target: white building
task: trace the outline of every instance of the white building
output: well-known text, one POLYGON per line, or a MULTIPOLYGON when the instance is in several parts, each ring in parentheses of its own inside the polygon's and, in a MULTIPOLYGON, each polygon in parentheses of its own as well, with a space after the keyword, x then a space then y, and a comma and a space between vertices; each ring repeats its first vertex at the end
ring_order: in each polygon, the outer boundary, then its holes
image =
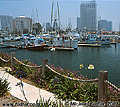
POLYGON ((22 34, 24 30, 26 30, 31 31, 32 27, 32 19, 24 16, 20 16, 13 19, 13 31, 17 30, 19 33, 19 30, 22 34))

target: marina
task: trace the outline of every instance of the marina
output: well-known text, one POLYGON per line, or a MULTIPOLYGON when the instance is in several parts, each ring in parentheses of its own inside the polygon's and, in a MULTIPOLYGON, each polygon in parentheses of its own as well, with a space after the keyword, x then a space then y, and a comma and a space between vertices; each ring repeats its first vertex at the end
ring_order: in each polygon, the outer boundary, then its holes
POLYGON ((47 106, 45 107, 52 106, 81 106, 79 107, 88 106, 99 106, 98 102, 101 103, 100 106, 111 106, 111 101, 115 106, 120 106, 120 48, 120 22, 118 12, 119 14, 119 2, 117 1, 112 2, 95 0, 85 1, 66 1, 62 0, 58 1, 54 0, 48 1, 17 1, 9 2, 2 0, 4 1, 0 1, 1 6, 0 17, 0 85, 0 100, 0 106, 11 105, 15 105, 17 101, 19 105, 19 100, 26 102, 28 106, 33 103, 36 107, 36 105, 40 107, 47 106), (7 102, 8 98, 12 99, 7 102), (61 100, 63 103, 62 105, 61 100))
POLYGON ((36 36, 31 34, 22 34, 21 36, 17 36, 18 39, 17 40, 15 36, 10 36, 8 37, 12 39, 9 39, 5 36, 0 35, 1 40, 0 45, 2 47, 25 49, 32 50, 38 50, 36 51, 50 49, 55 47, 57 51, 58 50, 75 50, 79 47, 77 46, 95 47, 100 47, 104 45, 108 45, 112 44, 117 45, 115 44, 119 43, 119 32, 116 32, 116 35, 110 34, 112 35, 101 34, 103 35, 95 34, 97 33, 88 32, 86 36, 84 36, 84 32, 82 33, 83 32, 78 33, 77 31, 72 31, 65 34, 64 33, 59 35, 59 34, 41 34, 36 36), (63 49, 64 48, 66 49, 63 49))

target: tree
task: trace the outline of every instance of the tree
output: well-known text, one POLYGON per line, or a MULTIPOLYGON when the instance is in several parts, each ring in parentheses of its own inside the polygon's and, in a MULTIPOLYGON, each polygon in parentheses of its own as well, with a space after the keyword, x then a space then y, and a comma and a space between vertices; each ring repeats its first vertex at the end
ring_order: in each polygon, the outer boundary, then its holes
POLYGON ((33 25, 33 34, 38 34, 42 31, 42 27, 40 23, 36 23, 34 24, 33 25))

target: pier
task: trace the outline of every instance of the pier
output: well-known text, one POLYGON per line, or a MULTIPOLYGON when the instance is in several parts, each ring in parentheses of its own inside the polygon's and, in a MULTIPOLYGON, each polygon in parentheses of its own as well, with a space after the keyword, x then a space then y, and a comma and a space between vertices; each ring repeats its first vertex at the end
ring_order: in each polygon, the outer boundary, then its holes
POLYGON ((91 47, 101 47, 101 45, 99 44, 78 44, 78 46, 91 47))
POLYGON ((14 43, 6 43, 2 42, 0 45, 0 47, 9 48, 17 48, 18 46, 18 44, 14 43))
POLYGON ((55 47, 56 48, 50 47, 44 47, 45 50, 49 50, 53 49, 54 50, 58 50, 69 51, 73 51, 75 49, 73 48, 67 48, 55 47))
POLYGON ((110 42, 110 44, 112 44, 116 45, 118 43, 116 42, 110 42))

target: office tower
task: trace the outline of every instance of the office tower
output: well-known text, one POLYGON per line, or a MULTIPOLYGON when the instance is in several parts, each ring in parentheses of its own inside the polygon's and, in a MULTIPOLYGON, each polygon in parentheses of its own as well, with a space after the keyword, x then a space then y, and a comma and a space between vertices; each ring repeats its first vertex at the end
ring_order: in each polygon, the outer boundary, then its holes
POLYGON ((80 31, 80 19, 81 18, 77 17, 77 30, 80 31))
POLYGON ((4 15, 0 15, 0 30, 5 30, 3 31, 7 30, 11 31, 11 23, 13 19, 13 17, 12 16, 4 15))
POLYGON ((95 0, 91 1, 83 2, 81 2, 80 7, 80 20, 81 30, 85 30, 83 29, 86 28, 86 30, 90 31, 94 31, 97 30, 97 5, 95 0))
POLYGON ((98 23, 98 29, 99 31, 106 30, 106 28, 107 20, 99 20, 98 23))
POLYGON ((98 30, 101 31, 103 30, 108 31, 112 31, 112 21, 103 20, 99 20, 98 23, 98 30))
POLYGON ((107 21, 106 27, 106 31, 112 31, 112 21, 107 21))

